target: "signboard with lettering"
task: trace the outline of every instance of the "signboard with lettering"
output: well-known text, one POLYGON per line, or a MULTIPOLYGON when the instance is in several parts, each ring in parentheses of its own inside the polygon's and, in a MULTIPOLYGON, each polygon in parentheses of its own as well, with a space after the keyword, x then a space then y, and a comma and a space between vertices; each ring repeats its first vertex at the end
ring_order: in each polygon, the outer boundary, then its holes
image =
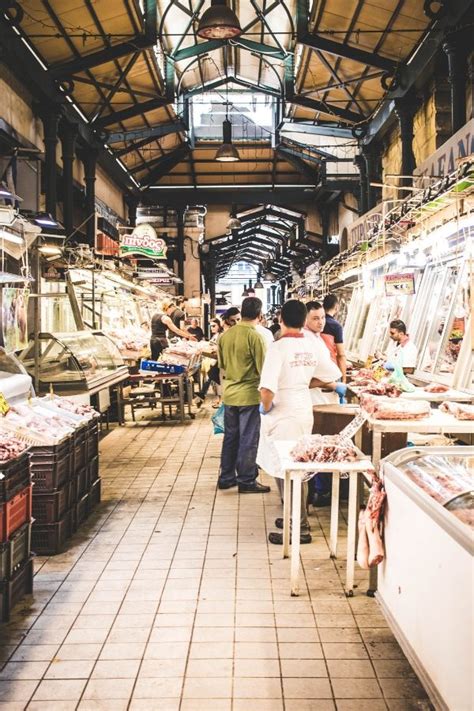
POLYGON ((411 295, 415 294, 415 273, 395 273, 385 275, 384 279, 385 283, 385 292, 387 296, 392 295, 411 295))
POLYGON ((135 255, 147 257, 151 259, 165 259, 167 248, 165 241, 157 236, 155 229, 150 224, 140 224, 134 228, 132 232, 122 232, 120 238, 120 252, 121 256, 126 256, 135 255))
MULTIPOLYGON (((471 119, 448 140, 433 154, 419 165, 414 172, 414 176, 442 177, 455 171, 458 163, 462 159, 470 155, 474 154, 474 119, 471 119)), ((420 187, 429 187, 430 181, 415 180, 415 184, 418 183, 420 187)))
POLYGON ((383 212, 382 204, 379 204, 352 223, 347 228, 347 249, 350 249, 356 245, 365 242, 370 238, 372 229, 382 220, 383 212))

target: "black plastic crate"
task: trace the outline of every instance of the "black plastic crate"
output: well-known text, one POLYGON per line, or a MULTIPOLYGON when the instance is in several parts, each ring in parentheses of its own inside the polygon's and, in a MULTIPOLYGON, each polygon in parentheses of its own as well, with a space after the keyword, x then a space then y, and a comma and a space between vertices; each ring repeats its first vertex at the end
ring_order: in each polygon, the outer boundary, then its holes
POLYGON ((76 524, 77 528, 87 519, 89 512, 88 503, 89 497, 88 493, 82 496, 76 505, 76 524))
POLYGON ((86 464, 88 455, 88 438, 89 434, 87 425, 84 425, 76 430, 73 437, 73 450, 74 458, 73 471, 75 472, 87 465, 86 464))
POLYGON ((87 459, 90 460, 94 457, 99 454, 99 431, 98 418, 93 418, 95 419, 91 420, 88 426, 87 449, 87 459))
POLYGON ((54 523, 60 520, 64 513, 70 507, 69 494, 69 481, 56 491, 52 492, 46 492, 33 490, 33 501, 32 514, 34 519, 39 523, 54 523))
POLYGON ((88 474, 88 467, 84 467, 78 471, 75 476, 76 480, 77 488, 77 493, 76 500, 79 500, 83 495, 87 493, 89 487, 88 474))
POLYGON ((0 544, 0 581, 6 580, 9 576, 9 570, 10 548, 10 540, 0 544))
POLYGON ((89 492, 89 498, 88 502, 89 512, 93 510, 95 506, 99 504, 101 500, 101 479, 99 478, 94 481, 91 486, 89 492))
POLYGON ((17 571, 13 578, 8 581, 0 582, 0 622, 8 622, 11 613, 15 605, 26 595, 32 593, 33 589, 33 557, 30 557, 28 561, 17 571))
POLYGON ((9 573, 8 577, 12 578, 16 573, 29 558, 31 550, 31 523, 26 523, 12 535, 9 542, 10 546, 9 563, 9 573))
POLYGON ((0 480, 0 503, 9 501, 14 496, 21 490, 25 488, 30 482, 31 477, 30 468, 30 458, 29 449, 13 460, 6 463, 0 464, 0 475, 4 475, 0 480))
POLYGON ((61 488, 71 476, 71 449, 68 441, 66 448, 61 445, 57 445, 59 449, 57 454, 51 453, 52 447, 44 448, 35 448, 31 456, 31 471, 34 483, 37 491, 50 492, 61 488))
POLYGON ((91 486, 99 477, 99 456, 97 455, 90 460, 88 465, 89 471, 89 480, 91 486))
POLYGON ((67 508, 69 509, 74 506, 77 501, 78 496, 77 493, 77 476, 74 476, 68 483, 67 488, 68 486, 68 503, 67 508))
POLYGON ((34 552, 39 555, 54 555, 62 552, 66 541, 71 535, 72 531, 71 525, 72 521, 72 515, 71 510, 66 512, 61 520, 52 524, 41 524, 33 523, 32 530, 31 547, 34 552))

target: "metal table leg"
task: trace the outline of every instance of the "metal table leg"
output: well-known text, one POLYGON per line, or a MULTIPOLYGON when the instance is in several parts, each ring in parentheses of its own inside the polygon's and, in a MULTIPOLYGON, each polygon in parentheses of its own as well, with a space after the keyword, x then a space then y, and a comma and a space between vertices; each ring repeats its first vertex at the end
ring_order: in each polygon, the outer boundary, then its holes
POLYGON ((283 558, 289 558, 290 529, 291 496, 291 480, 289 471, 285 471, 283 502, 283 520, 284 524, 283 531, 283 558))
POLYGON ((293 479, 292 494, 292 525, 291 548, 291 596, 299 596, 299 578, 300 556, 301 506, 301 500, 302 480, 298 478, 293 479))
POLYGON ((339 503, 340 481, 340 476, 339 472, 332 472, 332 491, 330 521, 330 558, 336 558, 337 554, 338 528, 339 518, 339 503))
POLYGON ((348 526, 347 543, 346 583, 346 595, 353 596, 355 559, 356 541, 357 515, 358 481, 359 473, 350 471, 349 478, 348 526))
POLYGON ((178 376, 179 404, 180 421, 183 424, 185 420, 184 397, 184 389, 183 376, 178 376))

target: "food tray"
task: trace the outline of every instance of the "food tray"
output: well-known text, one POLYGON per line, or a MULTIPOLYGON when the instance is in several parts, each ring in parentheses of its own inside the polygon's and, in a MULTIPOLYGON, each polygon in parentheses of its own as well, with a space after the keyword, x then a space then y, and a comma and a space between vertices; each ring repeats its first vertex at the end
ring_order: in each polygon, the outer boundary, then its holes
POLYGON ((8 622, 12 610, 17 603, 26 595, 32 593, 33 589, 33 557, 31 557, 16 574, 11 580, 0 583, 0 622, 8 622))
POLYGON ((0 581, 10 580, 16 572, 28 558, 30 554, 31 530, 31 523, 26 523, 12 535, 8 541, 0 545, 0 581))
POLYGON ((66 541, 70 536, 72 531, 71 529, 72 515, 71 509, 66 512, 61 520, 53 524, 41 524, 33 523, 31 545, 33 551, 39 555, 54 555, 60 553, 63 549, 66 541))
POLYGON ((62 488, 53 492, 43 492, 34 490, 32 505, 32 513, 35 520, 39 523, 54 523, 60 520, 62 516, 70 504, 69 483, 66 483, 62 488))
POLYGON ((99 477, 99 459, 98 454, 89 461, 88 469, 89 471, 89 484, 92 485, 99 477))
POLYGON ((5 502, 11 499, 19 491, 27 486, 30 482, 31 477, 30 470, 30 458, 29 451, 25 451, 17 458, 9 462, 0 464, 0 476, 3 475, 0 479, 0 502, 5 502))
POLYGON ((10 432, 27 445, 33 447, 47 447, 51 448, 60 447, 62 443, 70 438, 70 434, 64 435, 59 439, 43 434, 19 425, 16 423, 8 423, 8 418, 4 418, 5 421, 2 421, 2 428, 10 432))
POLYGON ((89 497, 88 501, 89 513, 93 510, 95 506, 99 504, 101 500, 101 482, 100 478, 94 481, 91 486, 89 493, 89 497))
POLYGON ((88 504, 89 494, 87 493, 76 503, 76 526, 78 527, 87 519, 89 512, 88 504))
POLYGON ((31 484, 17 494, 9 501, 0 505, 0 542, 7 541, 15 531, 25 523, 30 523, 32 507, 32 486, 31 484))

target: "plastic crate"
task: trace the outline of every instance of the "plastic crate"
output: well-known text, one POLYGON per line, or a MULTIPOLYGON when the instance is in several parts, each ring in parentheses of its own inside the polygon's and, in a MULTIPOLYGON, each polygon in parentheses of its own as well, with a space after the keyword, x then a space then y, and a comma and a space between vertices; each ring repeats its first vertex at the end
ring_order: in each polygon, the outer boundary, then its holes
POLYGON ((68 486, 68 501, 67 508, 69 509, 74 506, 77 501, 78 496, 77 493, 77 476, 74 476, 68 483, 67 488, 68 486))
POLYGON ((61 520, 52 524, 39 524, 34 522, 32 528, 31 547, 34 552, 39 555, 55 555, 62 552, 67 539, 71 536, 72 530, 72 512, 70 510, 66 512, 61 520))
POLYGON ((80 499, 83 495, 87 493, 88 489, 88 467, 84 467, 75 474, 77 489, 76 501, 80 499))
POLYGON ((89 498, 89 494, 87 493, 80 498, 76 505, 76 523, 77 529, 87 518, 89 513, 88 502, 89 498))
POLYGON ((17 493, 28 485, 31 481, 30 464, 30 458, 29 451, 26 451, 17 458, 9 462, 0 465, 0 502, 5 502, 11 499, 17 493))
POLYGON ((8 622, 11 613, 16 604, 26 595, 32 593, 33 589, 33 557, 30 557, 28 561, 21 567, 11 579, 0 583, 0 622, 8 622))
POLYGON ((16 572, 30 556, 31 530, 31 523, 25 523, 22 527, 17 530, 6 543, 4 543, 0 549, 0 580, 10 580, 16 572), (5 552, 2 557, 2 550, 5 552))
POLYGON ((73 441, 73 471, 76 472, 86 465, 88 453, 88 427, 86 425, 77 429, 74 434, 73 441))
POLYGON ((7 541, 15 531, 25 523, 29 523, 31 518, 32 510, 32 486, 31 484, 17 494, 9 501, 0 505, 0 542, 7 541))
POLYGON ((87 460, 90 460, 94 457, 98 455, 99 451, 99 429, 98 420, 99 419, 95 418, 89 422, 87 433, 87 460))
POLYGON ((89 484, 92 485, 99 477, 99 455, 94 456, 89 462, 88 466, 89 472, 89 484))
POLYGON ((53 523, 59 521, 64 513, 70 505, 69 494, 69 481, 59 490, 49 493, 34 490, 32 504, 32 513, 35 520, 39 523, 53 523))
POLYGON ((97 478, 92 484, 89 491, 89 497, 88 501, 89 513, 93 510, 95 506, 99 504, 101 500, 101 478, 97 478))
POLYGON ((71 475, 72 460, 70 438, 66 442, 55 446, 33 448, 31 456, 30 466, 33 479, 37 491, 50 492, 61 488, 70 477, 71 475))
POLYGON ((155 361, 143 359, 140 362, 139 370, 142 372, 155 372, 161 374, 183 374, 186 370, 186 366, 182 365, 177 365, 167 364, 155 361))

